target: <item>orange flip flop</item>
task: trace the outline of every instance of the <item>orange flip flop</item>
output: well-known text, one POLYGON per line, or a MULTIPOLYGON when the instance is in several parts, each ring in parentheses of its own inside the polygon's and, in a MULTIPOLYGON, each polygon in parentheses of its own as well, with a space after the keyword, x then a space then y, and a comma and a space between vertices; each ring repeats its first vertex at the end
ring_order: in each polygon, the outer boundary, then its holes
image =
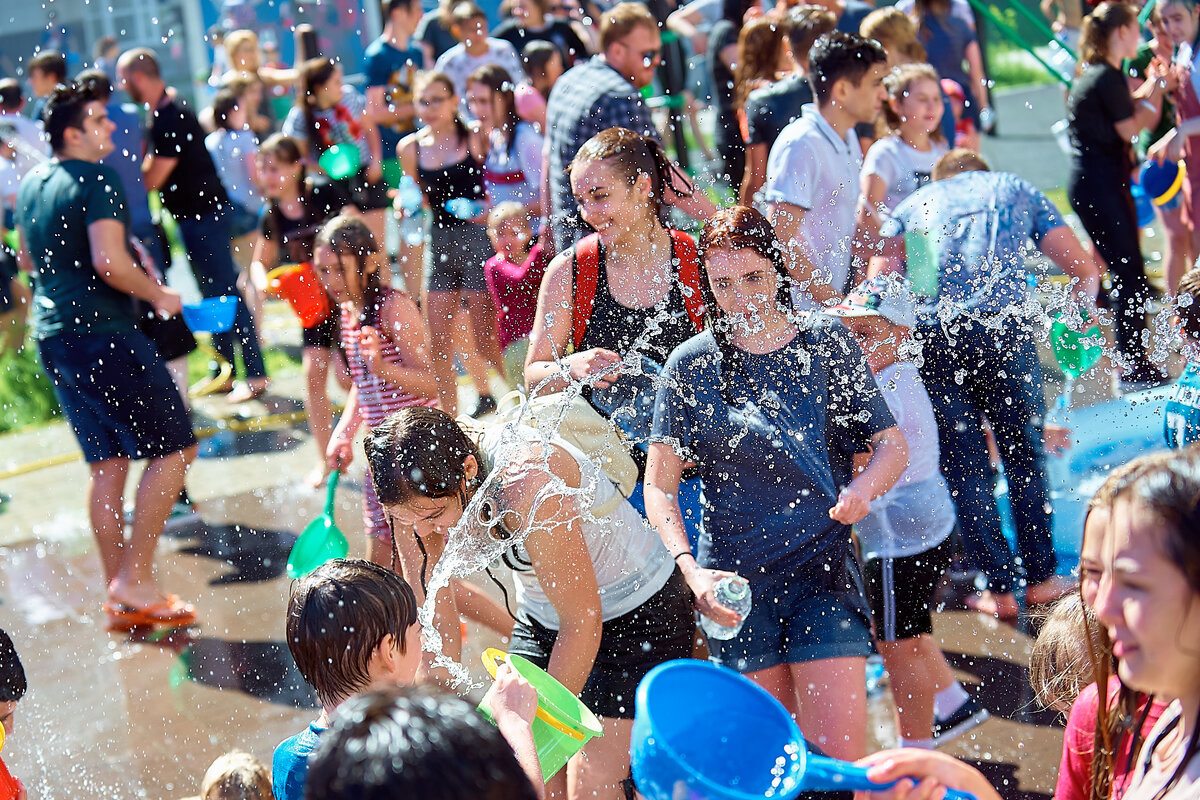
POLYGON ((117 632, 126 632, 140 628, 169 627, 179 627, 189 625, 196 620, 195 610, 191 605, 184 603, 175 596, 168 599, 148 606, 139 608, 118 603, 107 603, 103 605, 103 610, 107 616, 107 630, 117 632))

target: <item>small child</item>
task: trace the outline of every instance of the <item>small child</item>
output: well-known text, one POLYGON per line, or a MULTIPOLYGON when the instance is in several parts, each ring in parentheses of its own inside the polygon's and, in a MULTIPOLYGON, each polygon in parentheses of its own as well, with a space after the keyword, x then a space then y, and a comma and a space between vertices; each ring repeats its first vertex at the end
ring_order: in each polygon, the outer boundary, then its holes
POLYGON ((272 800, 272 791, 270 777, 266 767, 250 753, 234 750, 217 758, 207 770, 202 780, 199 800, 272 800))
POLYGON ((941 89, 946 95, 950 99, 955 121, 955 137, 954 148, 965 148, 978 152, 980 148, 980 136, 974 120, 965 114, 966 95, 964 89, 954 80, 947 78, 941 78, 940 84, 941 89))
POLYGON ((553 257, 540 242, 531 246, 532 238, 528 214, 524 206, 513 201, 495 205, 488 217, 488 233, 496 253, 485 265, 485 280, 497 313, 497 331, 506 373, 518 386, 524 388, 524 364, 529 345, 529 336, 535 317, 540 285, 546 269, 553 257))
POLYGON ((1188 362, 1174 389, 1165 409, 1165 436, 1168 446, 1174 449, 1180 449, 1200 440, 1200 265, 1185 273, 1178 285, 1176 296, 1176 314, 1185 342, 1183 353, 1188 362))
POLYGON ((510 76, 514 84, 525 83, 526 79, 519 56, 514 47, 506 41, 489 37, 487 16, 478 5, 468 0, 454 4, 451 14, 451 31, 459 43, 442 54, 436 61, 434 70, 448 76, 453 84, 456 95, 461 98, 463 111, 469 115, 469 111, 466 107, 466 87, 469 76, 482 66, 495 64, 503 68, 510 76))
POLYGON ((889 408, 909 445, 909 464, 893 489, 871 503, 870 514, 856 525, 878 647, 887 667, 897 708, 901 746, 931 748, 983 722, 990 714, 961 687, 932 634, 931 602, 953 555, 950 535, 956 523, 954 503, 939 469, 938 437, 934 411, 915 364, 909 359, 911 330, 916 326, 915 300, 906 279, 895 275, 882 275, 866 280, 828 313, 840 317, 862 349, 889 408))
POLYGON ((205 137, 205 144, 218 171, 219 177, 232 203, 232 233, 236 252, 244 254, 245 265, 249 263, 252 240, 238 241, 257 231, 262 199, 259 193, 256 160, 258 149, 257 138, 248 125, 246 104, 243 98, 228 88, 217 93, 213 101, 213 119, 216 129, 205 137))
POLYGON ((296 583, 292 589, 287 609, 286 630, 288 647, 302 676, 315 689, 323 712, 306 730, 280 743, 274 751, 272 777, 274 797, 278 800, 302 800, 309 755, 314 751, 336 708, 355 694, 369 689, 413 684, 421 659, 416 599, 409 584, 391 569, 363 560, 333 559, 296 583))
MULTIPOLYGON (((14 732, 14 719, 17 706, 27 690, 27 679, 22 665, 11 639, 6 632, 0 629, 0 724, 2 731, 0 738, 0 750, 2 750, 4 739, 14 732)), ((26 800, 26 790, 20 781, 10 774, 2 759, 0 759, 0 800, 26 800)))

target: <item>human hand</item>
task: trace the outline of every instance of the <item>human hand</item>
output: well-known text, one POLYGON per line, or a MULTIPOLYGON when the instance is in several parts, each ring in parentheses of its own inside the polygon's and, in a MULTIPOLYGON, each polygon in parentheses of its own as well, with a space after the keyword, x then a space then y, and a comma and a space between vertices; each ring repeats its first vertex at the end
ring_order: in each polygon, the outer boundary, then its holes
POLYGON ((157 314, 164 319, 175 316, 181 313, 182 305, 181 296, 175 290, 165 287, 159 287, 158 295, 152 303, 152 305, 157 314))
POLYGON ((359 347, 360 353, 369 371, 374 374, 378 374, 378 367, 383 363, 382 352, 382 339, 377 328, 370 326, 362 326, 358 334, 359 347))
POLYGON ((896 782, 895 786, 876 792, 855 792, 855 800, 942 800, 947 789, 970 793, 978 800, 999 800, 1000 796, 983 775, 975 768, 944 753, 914 748, 880 751, 855 763, 868 767, 868 779, 883 784, 896 782))
POLYGON ((1044 437, 1045 449, 1048 454, 1059 456, 1071 447, 1071 429, 1061 425, 1055 424, 1046 424, 1044 427, 1044 437))
POLYGON ((715 584, 725 578, 737 578, 736 574, 727 571, 707 569, 697 566, 692 570, 685 573, 685 579, 694 594, 697 610, 702 614, 720 625, 727 626, 736 625, 742 621, 741 615, 717 602, 715 595, 715 584))
POLYGON ((612 369, 615 365, 619 365, 622 360, 619 354, 613 351, 601 348, 592 348, 572 355, 567 359, 571 379, 577 381, 594 381, 593 388, 605 388, 612 385, 620 375, 620 368, 612 369))
POLYGON ((351 438, 343 436, 336 436, 331 439, 326 452, 326 464, 329 470, 343 473, 353 460, 353 444, 351 438))
POLYGON ((495 681, 483 699, 482 704, 499 727, 506 721, 517 722, 526 726, 531 725, 536 713, 538 702, 537 690, 506 661, 499 664, 496 672, 495 681))
POLYGON ((1160 163, 1166 160, 1175 160, 1178 155, 1172 155, 1173 150, 1177 151, 1179 147, 1175 145, 1176 140, 1180 138, 1176 135, 1176 130, 1173 130, 1151 145, 1147 152, 1147 159, 1153 161, 1160 163))
POLYGON ((366 176, 368 183, 374 184, 379 182, 382 178, 382 166, 380 162, 376 160, 371 160, 366 170, 366 176))
POLYGON ((837 503, 828 511, 830 518, 845 525, 852 525, 866 517, 870 510, 870 499, 851 483, 840 492, 837 503))

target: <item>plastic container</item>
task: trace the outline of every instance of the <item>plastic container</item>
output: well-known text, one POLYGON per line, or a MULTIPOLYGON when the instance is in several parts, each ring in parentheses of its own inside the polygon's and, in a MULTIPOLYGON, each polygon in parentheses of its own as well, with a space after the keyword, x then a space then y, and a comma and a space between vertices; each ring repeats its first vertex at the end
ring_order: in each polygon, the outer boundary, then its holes
POLYGON ((349 548, 347 539, 337 526, 334 518, 335 496, 340 474, 335 471, 329 476, 327 488, 326 500, 323 513, 309 524, 294 545, 288 557, 286 571, 289 578, 298 579, 312 572, 330 560, 345 557, 348 553, 349 548))
POLYGON ((1050 339, 1051 347, 1058 364, 1068 378, 1076 379, 1097 365, 1103 354, 1102 344, 1093 343, 1103 341, 1099 327, 1084 314, 1083 318, 1084 330, 1080 332, 1074 331, 1063 322, 1059 313, 1051 324, 1050 339))
MULTIPOLYGON (((768 692, 734 671, 692 659, 669 661, 654 668, 639 685, 631 743, 632 772, 638 791, 649 800, 674 800, 683 796, 719 800, 758 800, 768 798, 790 800, 802 791, 875 790, 886 787, 866 779, 866 768, 808 752, 803 736, 787 711, 768 692)), ((969 800, 970 795, 947 791, 949 800, 969 800)))
MULTIPOLYGON (((492 647, 483 654, 482 661, 493 678, 499 663, 505 660, 538 691, 538 708, 531 728, 543 777, 547 781, 561 770, 572 757, 591 739, 603 735, 603 729, 598 719, 574 694, 542 669, 521 656, 506 654, 492 647)), ((479 712, 491 721, 491 715, 481 707, 479 712)))
POLYGON ((219 296, 221 297, 206 298, 195 304, 186 304, 182 306, 182 313, 186 324, 193 333, 221 333, 229 331, 233 326, 239 302, 237 296, 219 296))
POLYGON ((1154 206, 1164 207, 1178 196, 1182 188, 1185 177, 1185 171, 1182 164, 1172 161, 1147 161, 1140 171, 1138 183, 1150 198, 1154 206))
POLYGON ((485 204, 481 201, 463 197, 447 200, 444 205, 445 210, 453 216, 460 219, 469 220, 476 218, 485 210, 485 204))
POLYGON ((304 328, 312 328, 324 321, 331 311, 328 295, 309 262, 301 264, 282 265, 268 272, 268 291, 286 300, 300 319, 304 328))
POLYGON ((703 614, 700 615, 700 626, 706 635, 710 638, 722 641, 733 639, 740 633, 751 607, 752 597, 748 581, 740 577, 723 578, 717 582, 714 588, 715 598, 718 604, 739 614, 742 618, 740 622, 728 626, 719 624, 703 614))
POLYGON ((318 160, 318 165, 332 180, 341 180, 357 174, 362 164, 361 151, 356 143, 342 143, 333 145, 322 153, 318 160))

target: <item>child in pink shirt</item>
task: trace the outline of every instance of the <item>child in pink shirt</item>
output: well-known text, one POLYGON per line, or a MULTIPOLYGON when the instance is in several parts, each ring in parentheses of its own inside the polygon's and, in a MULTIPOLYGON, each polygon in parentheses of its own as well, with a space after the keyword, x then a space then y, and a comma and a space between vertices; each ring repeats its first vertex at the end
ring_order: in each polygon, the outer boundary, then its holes
POLYGON ((507 376, 519 386, 524 386, 523 374, 530 333, 534 320, 541 281, 553 254, 544 250, 542 244, 533 244, 528 212, 522 204, 506 201, 495 206, 488 216, 488 233, 496 253, 485 265, 485 280, 497 313, 497 331, 507 376))

